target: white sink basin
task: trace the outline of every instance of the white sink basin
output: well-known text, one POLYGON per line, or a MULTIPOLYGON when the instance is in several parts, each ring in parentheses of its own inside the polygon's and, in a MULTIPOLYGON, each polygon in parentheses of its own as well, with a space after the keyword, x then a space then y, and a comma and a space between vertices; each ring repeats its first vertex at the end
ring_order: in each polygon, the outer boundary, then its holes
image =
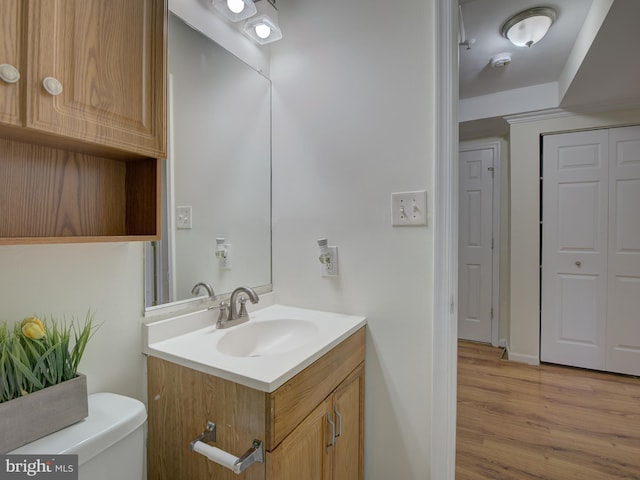
POLYGON ((250 312, 250 321, 227 329, 219 329, 215 327, 218 314, 217 310, 204 310, 177 316, 145 325, 145 353, 189 368, 265 392, 273 392, 291 378, 365 325, 365 317, 291 307, 278 304, 250 312))
POLYGON ((273 319, 260 322, 249 322, 225 333, 216 345, 218 351, 226 355, 237 357, 260 357, 281 354, 302 346, 309 342, 318 331, 318 327, 311 321, 287 319, 273 319))

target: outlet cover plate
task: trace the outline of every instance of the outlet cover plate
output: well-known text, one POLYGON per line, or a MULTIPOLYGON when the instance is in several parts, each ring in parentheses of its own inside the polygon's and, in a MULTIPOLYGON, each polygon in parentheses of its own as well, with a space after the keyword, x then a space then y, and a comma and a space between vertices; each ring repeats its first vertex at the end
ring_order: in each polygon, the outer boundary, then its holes
POLYGON ((321 264, 321 275, 324 277, 333 277, 338 276, 338 251, 337 246, 329 246, 328 248, 331 258, 331 262, 328 264, 321 264))
POLYGON ((414 226, 427 225, 427 193, 425 189, 420 191, 406 192, 391 193, 391 200, 392 226, 414 226))

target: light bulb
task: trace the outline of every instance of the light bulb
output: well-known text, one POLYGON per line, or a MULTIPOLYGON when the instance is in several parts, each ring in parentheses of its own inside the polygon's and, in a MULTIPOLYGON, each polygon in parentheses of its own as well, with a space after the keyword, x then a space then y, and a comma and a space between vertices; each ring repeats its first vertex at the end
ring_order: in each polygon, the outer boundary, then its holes
POLYGON ((230 11, 237 14, 243 11, 245 7, 245 4, 243 0, 227 0, 227 7, 228 7, 230 11))
POLYGON ((263 23, 260 23, 255 26, 255 31, 257 36, 262 39, 265 39, 269 37, 271 33, 271 28, 267 25, 263 23))

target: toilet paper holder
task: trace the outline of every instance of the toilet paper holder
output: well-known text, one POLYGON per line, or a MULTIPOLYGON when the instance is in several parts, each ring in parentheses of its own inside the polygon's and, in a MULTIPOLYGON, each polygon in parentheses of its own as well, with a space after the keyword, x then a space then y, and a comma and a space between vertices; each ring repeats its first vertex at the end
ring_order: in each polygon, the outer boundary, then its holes
POLYGON ((208 421, 205 429, 200 435, 190 442, 190 450, 201 454, 213 461, 233 471, 237 474, 241 473, 252 464, 258 462, 264 462, 263 442, 259 440, 254 439, 250 448, 240 457, 236 457, 232 454, 206 444, 212 442, 216 442, 216 426, 214 422, 208 421))

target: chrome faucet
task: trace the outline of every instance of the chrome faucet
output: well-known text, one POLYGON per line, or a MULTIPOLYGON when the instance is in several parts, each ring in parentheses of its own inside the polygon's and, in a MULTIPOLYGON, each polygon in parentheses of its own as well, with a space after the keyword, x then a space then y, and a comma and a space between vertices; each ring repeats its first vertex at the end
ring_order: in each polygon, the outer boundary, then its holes
POLYGON ((200 282, 193 287, 191 291, 192 295, 196 296, 200 293, 200 289, 203 288, 207 291, 208 295, 210 298, 214 298, 215 294, 213 288, 208 283, 200 282))
POLYGON ((226 328, 240 324, 249 320, 249 316, 246 310, 246 302, 248 298, 254 304, 259 303, 259 298, 256 292, 251 287, 237 287, 232 293, 229 300, 229 305, 222 301, 219 306, 220 311, 218 321, 216 325, 219 328, 226 328), (241 294, 246 294, 248 297, 243 296, 237 297, 241 294), (240 308, 238 311, 237 304, 240 303, 240 308))

